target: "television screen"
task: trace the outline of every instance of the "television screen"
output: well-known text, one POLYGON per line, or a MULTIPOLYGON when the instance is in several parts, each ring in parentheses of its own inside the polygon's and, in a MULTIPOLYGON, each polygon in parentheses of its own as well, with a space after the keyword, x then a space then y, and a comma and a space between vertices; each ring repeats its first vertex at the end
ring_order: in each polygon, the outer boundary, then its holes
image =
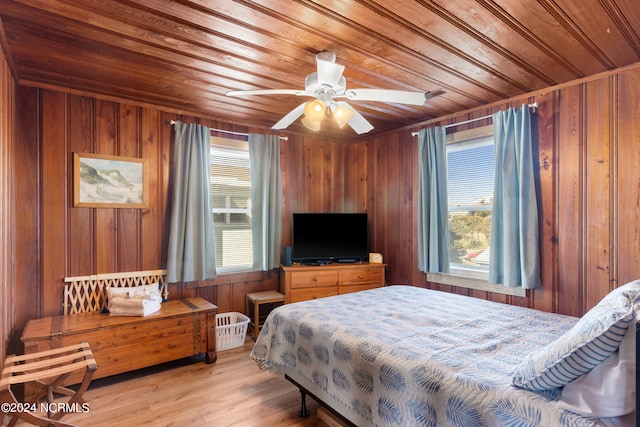
POLYGON ((368 229, 366 213, 293 213, 293 261, 302 263, 337 262, 351 262, 366 261, 368 257, 368 229))

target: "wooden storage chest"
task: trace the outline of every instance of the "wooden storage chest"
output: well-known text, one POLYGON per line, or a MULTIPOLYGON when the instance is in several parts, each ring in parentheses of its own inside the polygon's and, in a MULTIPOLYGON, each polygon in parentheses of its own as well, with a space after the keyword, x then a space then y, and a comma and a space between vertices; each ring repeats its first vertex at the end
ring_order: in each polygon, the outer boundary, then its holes
MULTIPOLYGON (((72 315, 58 316, 29 320, 21 338, 27 354, 70 345, 85 341, 89 343, 98 367, 93 378, 100 378, 199 354, 206 354, 206 363, 213 363, 216 359, 215 331, 217 307, 202 298, 190 298, 182 300, 170 300, 162 304, 161 311, 142 317, 120 317, 98 312, 77 313, 72 315)), ((78 376, 70 378, 67 384, 74 384, 82 380, 78 376)))

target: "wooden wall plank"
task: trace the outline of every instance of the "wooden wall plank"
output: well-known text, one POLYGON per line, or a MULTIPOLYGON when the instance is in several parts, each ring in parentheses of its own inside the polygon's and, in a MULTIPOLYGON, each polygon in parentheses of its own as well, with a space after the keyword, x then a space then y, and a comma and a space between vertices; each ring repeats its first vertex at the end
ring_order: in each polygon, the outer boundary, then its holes
MULTIPOLYGON (((71 96, 68 100, 68 114, 65 121, 69 132, 63 137, 68 137, 70 163, 71 169, 68 169, 67 178, 67 191, 70 196, 68 220, 69 224, 68 247, 68 258, 74 261, 69 263, 67 272, 71 277, 79 276, 88 271, 93 272, 95 267, 94 245, 95 239, 94 226, 94 210, 89 208, 73 207, 73 183, 75 178, 73 171, 73 153, 95 153, 95 100, 91 98, 71 96)), ((65 164, 55 165, 63 175, 65 170, 65 164)), ((56 146, 64 146, 63 141, 57 141, 56 146)))
POLYGON ((611 150, 611 132, 613 128, 610 118, 612 114, 612 108, 616 105, 612 88, 612 78, 599 80, 586 84, 586 96, 585 103, 586 109, 585 138, 586 162, 585 185, 586 200, 584 224, 586 241, 583 291, 584 293, 582 312, 594 306, 609 292, 610 262, 610 254, 616 249, 611 246, 610 226, 611 194, 611 164, 610 160, 611 150), (598 120, 602 117, 609 120, 598 120))
POLYGON ((367 190, 367 173, 366 169, 367 159, 367 144, 362 142, 349 144, 346 153, 348 159, 345 164, 345 172, 347 176, 346 181, 345 204, 346 202, 345 210, 351 212, 366 212, 367 190))
POLYGON ((617 124, 618 136, 617 155, 618 187, 617 202, 618 222, 614 226, 618 235, 617 260, 618 277, 616 277, 618 286, 640 277, 640 142, 640 72, 627 72, 619 75, 618 98, 618 120, 617 124))
POLYGON ((561 286, 558 290, 559 294, 558 307, 561 312, 573 315, 580 315, 582 305, 582 293, 581 284, 584 280, 583 261, 583 249, 585 243, 583 239, 584 173, 584 163, 582 146, 583 130, 583 97, 582 86, 575 86, 561 91, 559 108, 562 113, 558 118, 557 136, 559 173, 557 185, 558 193, 558 255, 562 266, 559 270, 558 278, 561 286))
MULTIPOLYGON (((15 273, 10 280, 20 284, 16 290, 14 303, 22 309, 16 310, 18 314, 15 320, 20 323, 26 322, 28 314, 34 314, 42 312, 41 285, 41 270, 32 267, 39 264, 40 258, 39 236, 40 232, 39 225, 40 212, 38 208, 39 204, 40 186, 40 151, 38 145, 29 143, 36 139, 39 129, 38 117, 34 114, 16 115, 16 140, 13 150, 13 156, 17 160, 10 170, 14 171, 16 178, 13 185, 13 196, 11 205, 15 212, 12 232, 14 237, 13 246, 10 252, 13 258, 12 262, 15 273)), ((38 99, 37 91, 31 88, 18 88, 22 100, 32 105, 37 105, 38 99)))
MULTIPOLYGON (((117 209, 115 213, 117 226, 115 233, 116 239, 117 271, 140 271, 140 263, 141 251, 143 246, 140 223, 141 219, 141 209, 117 209)), ((115 143, 117 148, 117 155, 135 158, 141 158, 141 125, 139 121, 138 108, 130 105, 120 104, 118 110, 118 116, 115 125, 117 130, 115 143)))
MULTIPOLYGON (((292 182, 287 179, 289 172, 293 166, 286 160, 291 158, 292 146, 288 140, 280 140, 280 153, 282 182, 282 188, 283 202, 282 206, 283 222, 290 217, 292 212, 295 208, 295 204, 289 195, 296 193, 296 181, 292 182)), ((290 223, 286 228, 283 223, 281 242, 283 247, 292 245, 292 237, 290 223)))
POLYGON ((411 272, 417 268, 417 256, 412 256, 417 248, 417 232, 413 232, 413 225, 417 223, 417 205, 413 196, 413 189, 417 184, 417 139, 408 132, 398 134, 399 153, 397 166, 399 173, 397 190, 401 196, 396 225, 398 229, 397 236, 397 245, 386 249, 387 253, 396 253, 398 268, 388 272, 394 283, 407 284, 412 283, 411 272), (401 191, 400 183, 408 183, 409 189, 401 191))
POLYGON ((538 160, 538 178, 537 188, 539 196, 539 227, 541 251, 541 281, 544 292, 533 292, 530 305, 538 309, 551 312, 557 309, 556 289, 558 281, 557 277, 558 265, 558 232, 556 219, 557 215, 557 193, 556 185, 558 173, 558 151, 555 137, 557 132, 553 115, 557 109, 558 99, 555 93, 537 96, 538 107, 534 117, 535 121, 535 136, 538 142, 535 153, 538 160))
POLYGON ((374 166, 374 195, 377 202, 367 207, 367 212, 369 212, 371 217, 369 220, 370 224, 373 228, 373 245, 371 249, 385 253, 387 242, 391 235, 395 232, 395 228, 390 228, 391 223, 395 221, 397 217, 396 205, 389 198, 394 193, 391 169, 390 164, 395 160, 394 153, 394 146, 391 134, 385 139, 385 143, 377 143, 370 146, 373 156, 368 157, 374 166), (390 222, 389 216, 393 217, 390 222))
POLYGON ((17 139, 16 120, 17 116, 16 97, 16 85, 13 78, 3 50, 0 48, 0 296, 0 368, 4 367, 4 361, 7 355, 18 351, 13 338, 18 323, 15 315, 28 316, 30 312, 17 313, 15 298, 22 284, 15 279, 15 275, 20 273, 13 267, 13 243, 15 235, 13 225, 16 212, 12 207, 13 203, 13 186, 17 176, 14 169, 14 151, 17 139))
POLYGON ((168 188, 169 184, 169 166, 172 155, 172 140, 173 127, 166 124, 166 119, 157 111, 146 109, 137 112, 140 124, 139 133, 139 147, 140 157, 147 160, 146 166, 148 171, 149 191, 147 208, 139 210, 140 219, 139 230, 141 244, 139 265, 142 270, 151 269, 158 265, 165 266, 168 243, 168 229, 164 223, 169 214, 168 188))
MULTIPOLYGON (((372 251, 381 252, 384 260, 392 262, 396 266, 401 265, 402 256, 409 255, 401 249, 408 246, 403 230, 407 224, 404 219, 408 213, 407 207, 403 202, 407 189, 404 173, 405 167, 402 163, 403 157, 401 152, 406 151, 405 144, 400 139, 400 135, 394 133, 383 141, 378 138, 379 143, 375 144, 378 174, 375 178, 378 180, 376 198, 384 203, 379 202, 372 206, 372 210, 375 226, 375 237, 373 242, 372 251)), ((392 269, 388 268, 386 274, 390 283, 404 283, 397 277, 403 270, 398 268, 392 269)))
POLYGON ((324 140, 310 141, 305 142, 308 149, 309 157, 309 169, 310 173, 308 177, 309 181, 308 185, 310 204, 309 208, 311 212, 322 212, 332 210, 332 200, 328 191, 331 186, 330 178, 332 172, 327 170, 327 162, 331 162, 331 153, 324 140))
MULTIPOLYGON (((308 162, 307 151, 307 146, 296 136, 290 137, 288 141, 282 141, 283 152, 282 167, 283 182, 284 216, 283 221, 290 224, 291 218, 291 214, 295 212, 302 212, 311 210, 308 206, 309 183, 309 179, 298 179, 307 175, 308 162)), ((290 245, 292 244, 291 227, 284 227, 283 223, 283 227, 290 237, 288 239, 286 233, 283 237, 283 243, 290 245)))
MULTIPOLYGON (((117 226, 118 228, 116 209, 110 208, 93 208, 95 219, 95 246, 96 268, 96 273, 105 273, 116 272, 118 268, 117 237, 117 226)), ((96 104, 96 116, 95 149, 97 154, 118 155, 117 144, 116 146, 117 127, 118 105, 111 102, 98 100, 96 104)))
POLYGON ((43 91, 41 103, 42 107, 42 139, 41 143, 42 159, 42 192, 40 196, 41 210, 42 283, 41 302, 43 308, 41 316, 47 316, 56 315, 62 312, 63 279, 69 267, 74 261, 68 257, 68 236, 74 232, 68 226, 69 200, 70 194, 67 180, 71 175, 67 128, 68 96, 59 92, 43 91))

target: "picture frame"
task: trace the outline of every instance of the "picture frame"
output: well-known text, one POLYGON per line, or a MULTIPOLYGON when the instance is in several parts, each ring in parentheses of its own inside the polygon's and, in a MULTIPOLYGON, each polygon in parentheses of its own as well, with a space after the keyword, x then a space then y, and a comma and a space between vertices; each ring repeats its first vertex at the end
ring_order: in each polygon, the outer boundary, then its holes
POLYGON ((139 158, 88 153, 73 153, 73 207, 110 208, 146 208, 148 204, 148 173, 147 160, 139 158))

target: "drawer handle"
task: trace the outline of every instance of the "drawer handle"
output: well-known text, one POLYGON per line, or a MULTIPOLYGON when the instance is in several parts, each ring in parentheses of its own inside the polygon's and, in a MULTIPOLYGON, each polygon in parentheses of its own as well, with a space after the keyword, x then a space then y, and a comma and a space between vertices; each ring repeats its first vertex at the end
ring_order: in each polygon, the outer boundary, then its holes
POLYGON ((358 279, 362 280, 364 278, 361 274, 360 276, 359 274, 358 279))
POLYGON ((313 279, 313 282, 318 282, 318 278, 317 277, 313 277, 312 281, 313 279))

